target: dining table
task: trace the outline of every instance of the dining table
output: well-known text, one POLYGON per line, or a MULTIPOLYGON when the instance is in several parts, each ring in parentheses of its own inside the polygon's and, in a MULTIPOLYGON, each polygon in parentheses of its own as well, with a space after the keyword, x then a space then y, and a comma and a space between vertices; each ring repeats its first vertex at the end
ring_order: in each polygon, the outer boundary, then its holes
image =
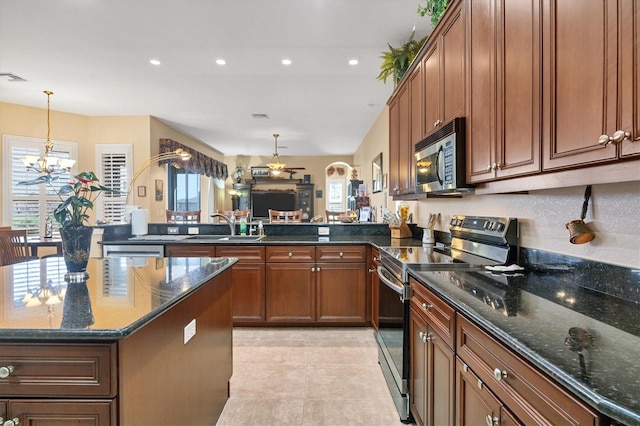
POLYGON ((31 256, 38 257, 38 251, 40 247, 56 247, 56 255, 62 255, 62 241, 60 237, 49 237, 35 236, 31 236, 27 238, 27 244, 31 252, 31 256))

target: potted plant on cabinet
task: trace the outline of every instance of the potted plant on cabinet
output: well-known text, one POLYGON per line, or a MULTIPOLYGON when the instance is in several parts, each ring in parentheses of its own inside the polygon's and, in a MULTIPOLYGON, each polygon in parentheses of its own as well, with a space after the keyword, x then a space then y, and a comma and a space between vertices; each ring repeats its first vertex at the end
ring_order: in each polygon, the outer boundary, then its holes
POLYGON ((392 77, 395 85, 397 85, 404 75, 426 40, 428 36, 426 36, 420 40, 414 40, 415 32, 412 32, 408 40, 398 48, 394 48, 388 43, 389 51, 383 52, 380 58, 384 59, 380 67, 381 71, 377 78, 385 83, 388 77, 392 77))
POLYGON ((433 25, 435 27, 444 13, 448 5, 449 0, 426 0, 425 4, 424 6, 418 5, 417 13, 421 16, 425 16, 425 14, 431 16, 431 22, 433 25))

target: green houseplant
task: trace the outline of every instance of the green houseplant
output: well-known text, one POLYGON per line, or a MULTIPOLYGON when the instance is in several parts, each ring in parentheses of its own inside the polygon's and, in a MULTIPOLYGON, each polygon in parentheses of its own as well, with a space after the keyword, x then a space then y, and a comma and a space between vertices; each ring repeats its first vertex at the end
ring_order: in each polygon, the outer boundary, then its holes
POLYGON ((431 16, 431 22, 433 25, 435 27, 444 13, 448 5, 449 0, 426 0, 425 4, 424 6, 418 5, 417 13, 421 16, 425 16, 425 14, 431 16))
MULTIPOLYGON (((86 270, 89 254, 93 229, 89 224, 89 211, 93 209, 95 200, 103 192, 114 192, 113 190, 100 184, 94 172, 90 171, 86 171, 76 174, 71 182, 61 185, 57 192, 61 202, 53 212, 54 219, 60 224, 60 232, 63 248, 63 255, 69 272, 80 272, 86 270)), ((20 182, 19 185, 31 185, 44 183, 53 188, 53 183, 60 179, 58 174, 46 173, 33 180, 20 182)))
POLYGON ((426 40, 428 36, 426 36, 420 40, 414 40, 415 32, 412 32, 408 40, 398 48, 394 48, 388 42, 389 51, 383 52, 380 57, 383 61, 380 67, 381 71, 377 78, 385 83, 388 77, 392 77, 395 85, 400 81, 406 72, 422 46, 426 40))

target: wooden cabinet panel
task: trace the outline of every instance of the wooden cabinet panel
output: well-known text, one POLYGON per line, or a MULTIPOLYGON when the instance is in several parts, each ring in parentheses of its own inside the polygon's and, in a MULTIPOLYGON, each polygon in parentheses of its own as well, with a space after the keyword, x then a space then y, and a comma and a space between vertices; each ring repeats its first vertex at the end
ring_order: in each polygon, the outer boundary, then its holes
POLYGON ((414 279, 410 277, 411 299, 411 303, 417 311, 422 313, 427 319, 431 328, 434 328, 445 342, 452 348, 455 346, 455 311, 445 302, 424 286, 414 279))
POLYGON ((262 323, 266 320, 265 311, 265 263, 238 263, 233 266, 233 276, 232 281, 233 293, 232 312, 234 325, 249 323, 262 323))
POLYGON ((406 84, 400 91, 398 97, 399 132, 398 141, 398 181, 399 185, 391 194, 405 194, 411 192, 410 172, 411 164, 410 160, 413 153, 411 146, 410 131, 410 105, 409 92, 406 84))
POLYGON ((310 323, 315 321, 316 317, 315 306, 316 280, 315 263, 291 262, 283 262, 279 263, 266 263, 266 322, 297 323, 310 323))
POLYGON ((366 262, 366 253, 367 247, 365 246, 350 245, 338 246, 328 245, 330 246, 318 246, 316 249, 317 262, 366 262))
POLYGON ((165 246, 165 257, 215 257, 216 245, 200 244, 169 244, 165 246))
POLYGON ((379 264, 379 250, 372 246, 370 253, 370 260, 369 273, 371 284, 371 320, 374 330, 378 331, 379 315, 379 297, 380 283, 377 271, 379 264))
POLYGON ((467 177, 470 182, 475 183, 501 178, 533 173, 540 171, 541 130, 540 108, 541 92, 541 74, 540 51, 541 38, 540 17, 540 3, 536 0, 530 2, 497 0, 484 1, 471 1, 466 3, 467 19, 469 24, 468 51, 468 79, 469 89, 467 123, 467 177))
POLYGON ((517 420, 501 403, 498 399, 475 374, 458 359, 456 362, 457 390, 457 395, 456 424, 461 426, 468 425, 472 426, 484 424, 489 425, 517 425, 521 424, 517 420))
POLYGON ((444 28, 440 37, 441 53, 441 85, 442 89, 441 102, 441 113, 440 120, 444 123, 450 122, 453 118, 464 115, 465 95, 465 29, 462 6, 458 5, 457 9, 453 9, 446 19, 444 28))
POLYGON ((425 319, 418 312, 413 305, 410 310, 409 323, 410 347, 410 353, 409 357, 410 363, 410 384, 409 386, 411 394, 410 403, 410 410, 417 425, 422 426, 426 425, 428 420, 428 386, 427 382, 429 378, 427 370, 427 346, 422 340, 423 333, 428 333, 428 326, 425 319))
POLYGON ((543 18, 545 37, 544 51, 545 75, 544 136, 544 170, 615 159, 617 155, 615 143, 602 146, 597 142, 601 134, 612 135, 616 129, 617 84, 616 77, 618 44, 617 39, 617 2, 606 0, 574 0, 552 1, 546 0, 543 18))
POLYGON ((248 262, 255 263, 265 262, 265 246, 248 246, 226 245, 218 245, 215 252, 217 257, 235 257, 239 259, 239 263, 244 263, 248 262))
POLYGON ((266 258, 267 262, 306 262, 315 261, 315 246, 297 246, 266 246, 266 258))
POLYGON ((594 425, 599 423, 598 415, 591 409, 552 382, 527 363, 463 317, 457 315, 457 353, 461 360, 473 370, 483 382, 488 384, 495 395, 525 424, 559 424, 594 425))
POLYGON ((115 400, 102 401, 98 400, 10 400, 7 411, 10 417, 6 419, 19 418, 19 425, 48 426, 67 425, 88 426, 107 426, 117 424, 117 404, 115 400))
POLYGON ((396 190, 400 187, 399 154, 399 146, 400 142, 399 137, 400 120, 398 99, 396 96, 389 104, 389 161, 388 186, 390 195, 394 195, 396 190))
POLYGON ((13 366, 13 372, 6 378, 0 380, 0 395, 23 396, 47 396, 54 394, 59 397, 72 396, 82 397, 97 396, 110 397, 115 396, 117 389, 117 384, 115 358, 115 346, 106 344, 102 345, 54 345, 28 344, 0 344, 0 366, 13 366))
POLYGON ((423 82, 424 78, 422 71, 422 62, 417 60, 417 64, 406 82, 409 86, 410 110, 410 147, 413 151, 416 143, 420 142, 426 136, 425 127, 424 98, 423 82))
POLYGON ((619 27, 620 35, 619 40, 621 44, 620 48, 619 85, 620 107, 620 122, 618 129, 628 132, 632 135, 620 144, 620 156, 625 157, 640 154, 640 41, 640 3, 636 0, 619 0, 621 10, 619 27))
POLYGON ((341 263, 317 263, 317 291, 316 306, 318 323, 332 323, 330 322, 366 324, 366 279, 364 263, 341 263))
POLYGON ((424 105, 425 125, 425 133, 430 134, 437 126, 441 116, 440 105, 441 94, 440 81, 440 56, 439 41, 436 37, 426 52, 423 59, 424 86, 424 91, 425 101, 424 105))

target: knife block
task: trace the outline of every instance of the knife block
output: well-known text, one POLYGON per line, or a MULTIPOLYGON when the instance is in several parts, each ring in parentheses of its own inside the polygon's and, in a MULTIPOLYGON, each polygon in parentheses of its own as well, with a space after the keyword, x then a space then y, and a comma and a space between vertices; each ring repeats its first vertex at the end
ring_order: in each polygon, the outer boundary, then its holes
POLYGON ((389 227, 391 231, 391 238, 409 238, 413 237, 413 236, 412 232, 408 226, 405 221, 401 221, 399 225, 397 227, 389 226, 389 227))

